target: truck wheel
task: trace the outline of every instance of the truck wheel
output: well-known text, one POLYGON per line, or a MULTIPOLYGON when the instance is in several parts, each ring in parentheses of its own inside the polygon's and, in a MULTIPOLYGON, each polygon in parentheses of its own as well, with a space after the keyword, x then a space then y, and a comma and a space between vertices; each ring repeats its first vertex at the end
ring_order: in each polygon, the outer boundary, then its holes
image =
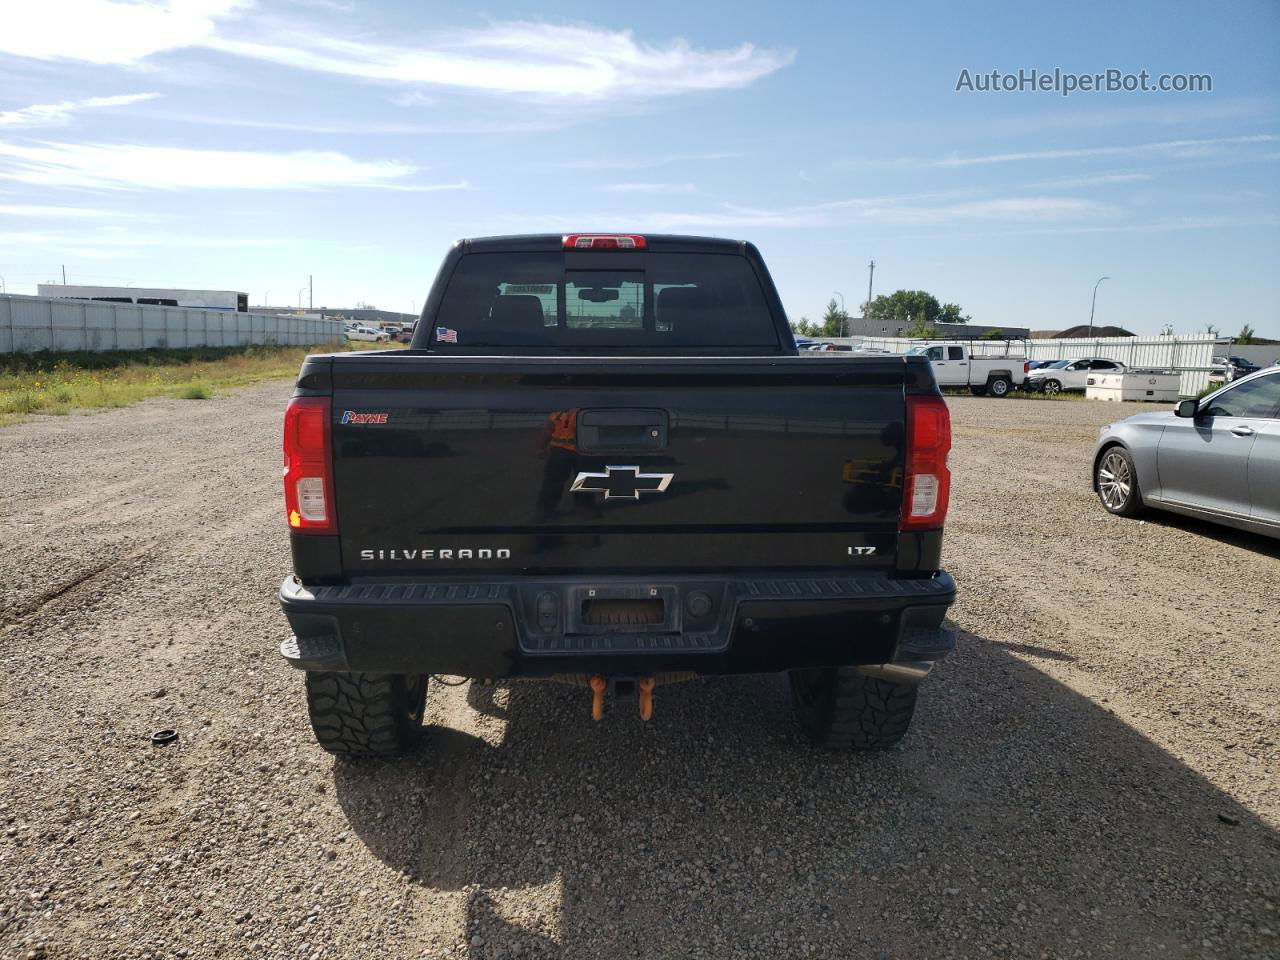
POLYGON ((1095 472, 1095 485, 1100 501, 1108 511, 1119 516, 1132 517, 1141 512, 1143 507, 1136 470, 1131 455, 1123 447, 1116 445, 1106 449, 1097 464, 1095 472))
POLYGON ((1052 379, 1046 379, 1043 384, 1042 389, 1046 395, 1056 395, 1060 393, 1062 389, 1060 381, 1052 379))
POLYGON ((403 753, 412 747, 420 730, 425 706, 428 679, 426 675, 407 675, 308 671, 305 678, 306 699, 313 732, 320 745, 329 753, 351 756, 388 756, 403 753))
POLYGON ((854 666, 791 671, 790 676, 793 710, 804 737, 817 745, 838 750, 865 750, 888 749, 898 744, 910 727, 917 696, 917 686, 891 682, 859 673, 854 666))
POLYGON ((1011 388, 1011 383, 1007 378, 998 376, 990 379, 987 384, 987 391, 994 397, 999 398, 1003 398, 1007 396, 1011 388))

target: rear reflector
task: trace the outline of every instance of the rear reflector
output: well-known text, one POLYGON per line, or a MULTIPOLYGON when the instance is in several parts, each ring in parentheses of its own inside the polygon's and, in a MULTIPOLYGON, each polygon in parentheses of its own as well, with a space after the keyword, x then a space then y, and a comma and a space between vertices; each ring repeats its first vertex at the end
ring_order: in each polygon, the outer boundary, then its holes
POLYGON ((908 396, 906 410, 906 465, 900 530, 940 529, 944 524, 949 502, 950 475, 947 463, 951 442, 950 417, 945 401, 940 396, 908 396))
POLYGON ((645 249, 647 245, 645 237, 638 235, 564 235, 563 244, 564 249, 589 250, 632 250, 645 249))
POLYGON ((326 397, 293 397, 286 408, 284 427, 284 487, 287 519, 291 529, 298 533, 331 534, 338 532, 334 515, 331 444, 331 400, 326 397))

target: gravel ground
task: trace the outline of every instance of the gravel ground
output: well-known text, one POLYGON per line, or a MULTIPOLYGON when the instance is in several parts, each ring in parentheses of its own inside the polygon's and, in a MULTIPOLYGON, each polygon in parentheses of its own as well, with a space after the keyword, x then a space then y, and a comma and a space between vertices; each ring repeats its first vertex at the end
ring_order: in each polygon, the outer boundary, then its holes
POLYGON ((1139 409, 1099 403, 954 398, 956 485, 944 559, 962 586, 954 616, 961 648, 929 678, 904 749, 880 756, 821 754, 796 740, 782 678, 716 679, 660 688, 650 726, 621 710, 593 726, 584 691, 547 684, 432 686, 424 749, 401 762, 335 762, 311 741, 298 676, 275 653, 285 629, 273 592, 289 566, 279 500, 278 423, 288 384, 270 383, 207 402, 160 400, 97 415, 37 420, 0 431, 0 951, 18 957, 858 957, 1280 957, 1280 810, 1277 735, 1280 544, 1176 518, 1124 521, 1102 512, 1087 487, 1089 454, 1098 425, 1139 409), (145 735, 164 726, 181 731, 177 744, 153 749, 145 735))

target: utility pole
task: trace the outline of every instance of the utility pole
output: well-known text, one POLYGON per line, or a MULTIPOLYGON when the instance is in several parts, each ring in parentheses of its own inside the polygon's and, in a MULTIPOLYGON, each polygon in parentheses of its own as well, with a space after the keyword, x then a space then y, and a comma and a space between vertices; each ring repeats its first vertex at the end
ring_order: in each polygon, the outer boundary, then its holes
POLYGON ((313 284, 313 275, 309 275, 309 310, 314 310, 313 284))
POLYGON ((1091 311, 1090 315, 1088 336, 1093 337, 1094 315, 1096 304, 1096 297, 1098 286, 1105 280, 1110 279, 1110 276, 1102 276, 1095 284, 1091 304, 1091 311))
POLYGON ((62 266, 62 283, 65 287, 67 280, 66 282, 66 278, 65 263, 62 266))
POLYGON ((875 263, 872 259, 869 264, 869 273, 868 292, 866 306, 864 309, 864 316, 868 313, 871 306, 875 263))

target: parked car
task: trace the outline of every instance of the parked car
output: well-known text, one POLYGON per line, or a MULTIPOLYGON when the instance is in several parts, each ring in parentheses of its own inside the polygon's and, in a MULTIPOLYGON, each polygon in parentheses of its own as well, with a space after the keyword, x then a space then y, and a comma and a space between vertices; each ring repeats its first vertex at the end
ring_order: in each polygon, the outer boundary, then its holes
POLYGON ((1213 373, 1228 383, 1262 369, 1245 358, 1236 356, 1215 356, 1212 360, 1213 373))
POLYGON ((907 356, 920 355, 929 360, 939 386, 966 387, 975 395, 989 395, 1000 398, 1005 397, 1024 380, 1025 357, 973 355, 968 344, 941 344, 915 347, 908 352, 907 356))
POLYGON ((411 342, 413 335, 413 328, 409 326, 405 326, 395 335, 394 339, 398 342, 409 344, 411 342))
POLYGON ((1106 510, 1128 518, 1148 507, 1194 516, 1280 539, 1280 369, 1269 368, 1231 383, 1203 398, 1182 400, 1173 411, 1139 414, 1103 428, 1094 456, 1093 486, 1106 510))
POLYGON ((389 340, 389 336, 383 332, 364 325, 353 325, 345 328, 345 335, 348 340, 374 342, 385 342, 389 340))
POLYGON ((819 361, 799 356, 769 272, 754 245, 721 238, 556 235, 463 240, 450 250, 427 299, 411 351, 309 355, 285 414, 285 507, 294 569, 278 595, 292 632, 280 653, 302 671, 312 727, 323 748, 339 754, 395 754, 410 747, 421 724, 430 675, 567 680, 584 688, 584 713, 599 719, 611 694, 627 694, 648 720, 658 684, 705 675, 787 672, 798 726, 812 742, 833 748, 883 749, 897 744, 909 727, 922 677, 956 642, 944 618, 956 584, 939 566, 949 487, 950 414, 924 358, 842 354, 819 361))
POLYGON ((1047 366, 1032 370, 1026 374, 1025 384, 1026 390, 1043 392, 1051 395, 1066 391, 1085 391, 1090 373, 1121 373, 1127 368, 1124 364, 1113 360, 1101 358, 1073 358, 1050 362, 1047 366))
POLYGON ((805 351, 811 348, 816 342, 816 341, 811 338, 796 336, 794 340, 797 350, 805 351))

